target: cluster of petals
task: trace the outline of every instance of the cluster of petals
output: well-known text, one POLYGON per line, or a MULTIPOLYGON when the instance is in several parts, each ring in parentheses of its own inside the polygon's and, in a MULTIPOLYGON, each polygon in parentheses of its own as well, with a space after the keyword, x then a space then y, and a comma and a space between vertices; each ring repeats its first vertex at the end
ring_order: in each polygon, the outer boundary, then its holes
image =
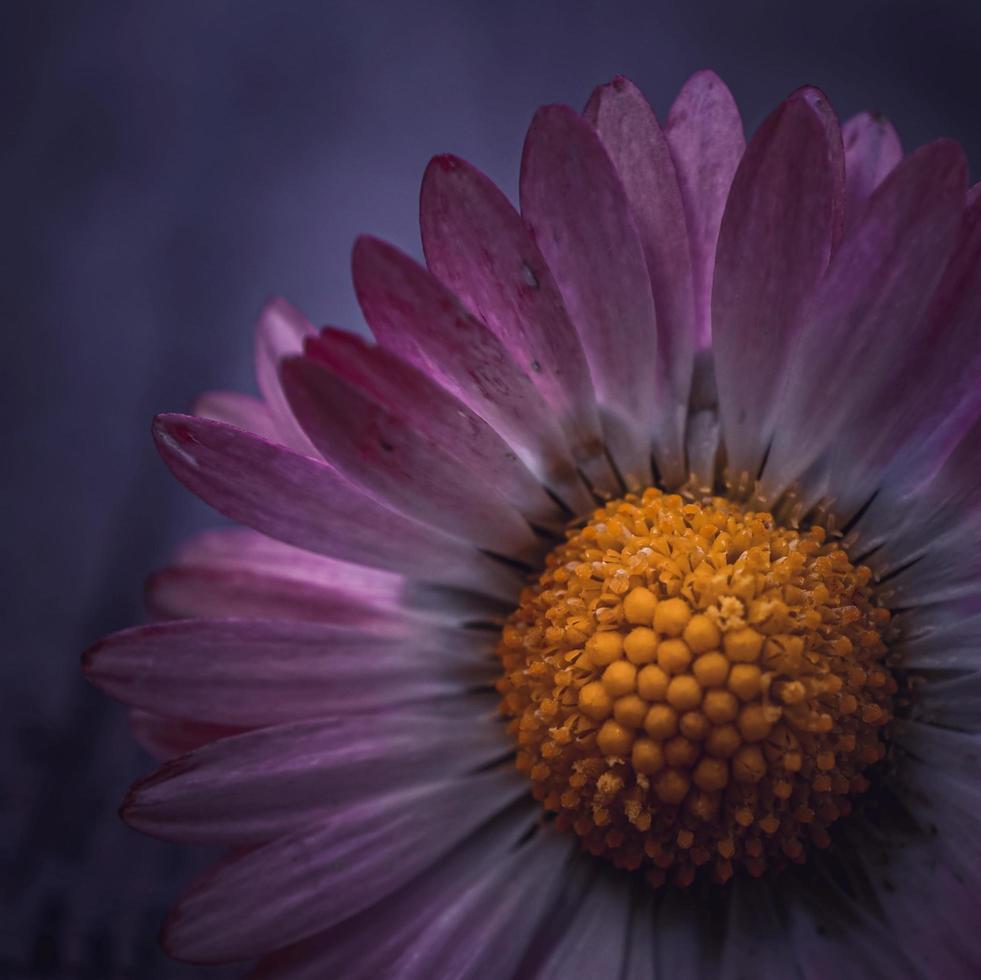
POLYGON ((891 124, 871 113, 840 123, 822 92, 804 87, 782 102, 747 141, 732 95, 710 71, 690 78, 661 122, 634 85, 620 77, 596 90, 583 112, 552 105, 536 112, 522 151, 519 209, 470 163, 437 156, 422 180, 421 221, 425 266, 384 241, 362 237, 352 253, 355 290, 376 344, 331 326, 318 331, 286 301, 272 301, 261 314, 255 350, 259 396, 208 392, 189 415, 159 415, 152 433, 173 475, 239 525, 197 536, 148 584, 153 623, 109 636, 85 654, 88 678, 129 707, 135 736, 163 765, 131 790, 122 815, 136 829, 171 841, 227 847, 229 855, 191 885, 165 924, 164 948, 189 962, 256 961, 253 978, 582 976, 969 977, 981 970, 981 817, 981 473, 981 193, 968 186, 962 149, 945 139, 904 154, 891 124), (704 893, 650 886, 580 850, 576 837, 545 822, 498 712, 496 647, 502 625, 564 527, 605 500, 648 487, 748 501, 790 526, 818 521, 875 574, 876 601, 893 611, 888 663, 901 684, 879 779, 822 860, 757 880, 741 875, 704 893))

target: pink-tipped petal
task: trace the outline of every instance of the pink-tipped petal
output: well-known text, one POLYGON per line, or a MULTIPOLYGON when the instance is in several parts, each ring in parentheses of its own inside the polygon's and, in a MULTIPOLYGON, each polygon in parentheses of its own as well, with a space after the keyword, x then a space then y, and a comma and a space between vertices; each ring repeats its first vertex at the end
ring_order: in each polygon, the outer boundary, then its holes
POLYGON ((970 429, 981 411, 981 332, 981 275, 981 200, 972 200, 966 209, 957 242, 926 316, 895 327, 903 334, 896 365, 882 375, 868 377, 868 401, 850 422, 836 444, 834 491, 839 515, 846 519, 878 489, 876 500, 855 526, 864 546, 875 546, 896 530, 897 517, 918 504, 923 490, 970 429))
POLYGON ((155 420, 154 433, 160 453, 171 470, 187 487, 226 516, 281 541, 343 560, 403 573, 407 575, 505 597, 514 595, 514 578, 498 563, 484 558, 468 544, 397 513, 376 502, 320 460, 294 453, 226 425, 181 415, 161 415, 155 420))
POLYGON ((844 146, 846 183, 845 188, 845 226, 846 232, 855 226, 873 192, 900 161, 903 155, 899 137, 891 123, 879 114, 864 112, 849 119, 842 128, 842 137, 844 146))
POLYGON ((147 584, 148 606, 155 617, 163 619, 208 618, 285 619, 331 623, 349 628, 360 627, 397 633, 410 628, 408 621, 395 604, 375 604, 339 579, 334 587, 325 587, 263 572, 185 566, 166 568, 151 576, 147 584))
POLYGON ((337 809, 328 820, 242 855, 235 856, 200 878, 183 898, 165 926, 164 947, 177 958, 199 963, 249 959, 298 941, 354 915, 381 900, 448 854, 456 845, 526 792, 524 781, 510 770, 496 771, 408 791, 397 792, 337 809))
POLYGON ((258 385, 278 433, 277 440, 300 454, 315 455, 315 451, 290 410, 280 383, 279 365, 284 358, 302 353, 305 338, 315 335, 315 329, 302 313, 285 300, 277 297, 269 301, 262 310, 256 327, 255 348, 255 368, 258 385))
POLYGON ((535 474, 576 509, 587 499, 557 421, 530 379, 520 368, 499 338, 465 309, 457 298, 425 269, 397 249, 375 238, 363 237, 356 242, 352 258, 354 285, 367 322, 380 344, 425 372, 491 425, 509 443, 535 474))
POLYGON ((468 635, 462 631, 403 637, 389 637, 317 623, 252 620, 184 620, 127 629, 111 635, 86 652, 83 666, 90 682, 125 704, 170 717, 228 726, 255 727, 332 714, 344 714, 458 695, 493 678, 493 663, 486 655, 484 635, 468 635))
POLYGON ((209 391, 199 396, 195 402, 191 414, 200 417, 236 426, 269 441, 276 442, 282 441, 282 437, 266 404, 261 400, 249 395, 233 391, 209 391))
POLYGON ((294 546, 242 527, 210 529, 190 538, 180 545, 174 557, 173 567, 201 568, 266 575, 326 589, 343 588, 376 606, 397 606, 403 593, 405 580, 403 576, 379 569, 341 561, 294 546))
POLYGON ((730 483, 739 490, 753 485, 777 421, 776 402, 797 331, 801 307, 825 270, 841 226, 843 177, 840 137, 829 123, 825 99, 811 88, 794 93, 765 120, 748 145, 733 182, 720 228, 712 298, 713 343, 720 412, 730 483))
POLYGON ((263 842, 305 826, 336 808, 377 794, 462 775, 495 762, 507 748, 507 738, 494 713, 492 700, 456 710, 395 710, 321 721, 306 721, 267 728, 216 741, 170 762, 133 786, 121 812, 127 823, 146 834, 172 841, 238 847, 263 842))
POLYGON ((347 626, 373 624, 375 628, 399 632, 420 621, 453 625, 475 620, 496 621, 500 615, 499 606, 492 600, 473 595, 425 588, 401 575, 333 559, 296 548, 245 528, 219 528, 199 534, 180 547, 171 564, 151 580, 147 589, 152 611, 163 618, 284 618, 315 619, 347 626))
POLYGON ((878 435, 868 424, 879 419, 884 405, 874 406, 901 363, 906 342, 917 333, 954 245, 962 217, 966 185, 964 157, 959 147, 950 141, 937 141, 908 156, 877 189, 858 223, 837 252, 824 278, 801 312, 799 337, 786 366, 782 395, 775 402, 780 423, 774 437, 763 480, 763 492, 771 499, 798 477, 832 444, 838 453, 868 461, 867 472, 875 472, 869 454, 878 435), (836 397, 827 397, 833 384, 836 397))
POLYGON ((703 349, 709 346, 711 339, 711 295, 719 230, 730 187, 745 148, 743 125, 735 100, 722 80, 711 71, 701 71, 692 76, 684 85, 671 108, 665 127, 665 135, 672 154, 685 212, 691 257, 697 346, 703 349))
POLYGON ((131 709, 128 714, 130 727, 137 742, 155 759, 161 762, 187 753, 216 741, 241 733, 243 729, 237 727, 217 725, 171 718, 147 712, 141 709, 131 709))
POLYGON ((498 336, 562 422, 577 460, 586 462, 599 452, 602 441, 589 369, 578 337, 569 319, 554 278, 522 218, 500 190, 483 173, 457 157, 446 155, 432 159, 423 178, 420 213, 423 245, 429 268, 498 336))
POLYGON ((315 447, 335 467, 390 508, 476 545, 514 557, 531 554, 536 542, 528 523, 496 491, 492 483, 481 480, 460 466, 450 451, 433 440, 428 432, 416 430, 407 419, 370 398, 364 390, 348 383, 319 362, 303 357, 288 359, 282 366, 283 386, 292 409, 315 447))
POLYGON ((691 259, 684 207, 670 148, 650 105, 636 86, 621 76, 595 90, 584 113, 597 130, 621 180, 641 240, 655 302, 659 360, 658 416, 661 420, 655 431, 656 458, 662 483, 670 487, 686 480, 684 437, 696 340, 691 259))
POLYGON ((394 415, 437 448, 439 453, 451 452, 457 469, 462 469, 461 481, 473 476, 486 488, 490 487, 533 522, 550 525, 561 519, 554 502, 506 442, 484 421, 453 395, 421 371, 384 348, 372 345, 347 331, 325 328, 318 338, 307 343, 307 354, 311 359, 326 365, 332 373, 394 415))
POLYGON ((585 350, 599 404, 605 411, 604 422, 614 457, 629 487, 649 484, 651 438, 658 423, 655 392, 658 381, 656 314, 644 253, 622 184, 598 135, 588 123, 567 106, 549 106, 536 112, 525 141, 521 165, 520 192, 522 211, 557 282, 585 350))

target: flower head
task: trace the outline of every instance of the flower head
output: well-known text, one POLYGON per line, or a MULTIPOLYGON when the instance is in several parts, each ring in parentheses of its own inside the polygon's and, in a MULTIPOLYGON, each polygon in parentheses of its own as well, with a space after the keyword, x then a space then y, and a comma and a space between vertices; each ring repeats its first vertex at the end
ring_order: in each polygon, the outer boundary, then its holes
POLYGON ((160 415, 153 431, 166 464, 192 490, 242 527, 195 538, 149 585, 155 623, 110 636, 85 655, 89 678, 129 706, 136 737, 165 764, 133 788, 122 814, 137 829, 171 840, 227 846, 230 855, 189 889, 165 926, 165 947, 188 961, 258 960, 257 978, 769 975, 970 977, 981 967, 977 926, 981 675, 978 671, 981 206, 956 143, 938 140, 905 156, 890 124, 866 113, 841 126, 823 93, 804 87, 782 102, 745 145, 737 107, 719 78, 704 71, 686 83, 662 126, 638 90, 622 77, 596 90, 583 113, 552 105, 535 114, 522 155, 519 212, 479 171, 455 157, 435 157, 421 187, 425 268, 389 244, 365 237, 354 246, 353 281, 376 345, 333 327, 318 331, 281 299, 263 310, 256 343, 259 398, 223 392, 204 395, 192 415, 160 415))

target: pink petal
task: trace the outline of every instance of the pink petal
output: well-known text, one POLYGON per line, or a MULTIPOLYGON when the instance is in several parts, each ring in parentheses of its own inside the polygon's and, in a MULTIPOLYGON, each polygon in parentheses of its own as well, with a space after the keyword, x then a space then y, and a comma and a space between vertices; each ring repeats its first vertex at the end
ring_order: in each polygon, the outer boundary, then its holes
POLYGON ((382 899, 442 858, 486 821, 527 791, 523 780, 511 771, 496 771, 410 791, 397 792, 339 809, 321 823, 223 863, 197 881, 181 901, 165 927, 164 946, 174 957, 195 962, 218 962, 247 959, 300 940, 352 916, 382 899))
POLYGON ((896 530, 897 516, 912 504, 960 442, 981 411, 981 335, 976 327, 981 320, 981 277, 976 273, 981 263, 981 199, 969 202, 954 250, 925 317, 901 327, 904 342, 897 354, 898 363, 883 375, 869 377, 867 402, 842 434, 841 452, 836 454, 835 493, 842 518, 851 515, 878 488, 876 500, 855 527, 866 547, 878 544, 896 530), (896 398, 896 391, 904 391, 904 397, 896 398))
POLYGON ((313 360, 328 366, 332 373, 405 423, 442 452, 449 452, 459 467, 486 486, 490 486, 529 519, 541 524, 554 523, 559 517, 556 506, 532 474, 503 439, 485 422, 449 392, 420 371, 384 348, 370 345, 360 338, 345 331, 325 328, 320 337, 307 343, 307 354, 313 360))
POLYGON ((89 680, 111 696, 132 706, 170 717, 230 726, 254 727, 325 715, 354 712, 460 694, 493 678, 494 662, 487 655, 484 634, 433 630, 413 637, 388 637, 317 623, 252 620, 182 620, 127 629, 107 637, 85 652, 84 669, 89 680))
POLYGON ((240 733, 243 729, 170 718, 137 709, 131 709, 128 714, 130 726, 136 740, 155 760, 162 761, 181 755, 208 744, 240 733))
MULTIPOLYGON (((894 608, 917 608, 938 603, 969 599, 978 594, 981 575, 981 481, 978 476, 981 457, 981 418, 979 416, 930 483, 919 490, 914 497, 893 511, 894 523, 889 536, 868 562, 880 576, 889 576, 889 581, 880 587, 883 600, 894 608)), ((890 494, 883 493, 884 503, 890 502, 890 494)))
POLYGON ((134 785, 123 807, 122 816, 134 828, 149 835, 179 842, 239 846, 256 844, 296 830, 328 815, 331 811, 366 798, 471 772, 500 758, 509 745, 502 725, 485 701, 464 709, 415 711, 402 709, 322 721, 308 721, 262 729, 216 741, 169 763, 134 785))
POLYGON ((492 426, 508 442, 539 479, 560 494, 573 509, 590 506, 579 481, 564 438, 538 390, 511 357, 504 345, 486 326, 468 313, 456 298, 428 272, 393 246, 364 236, 356 243, 353 255, 353 274, 356 293, 370 327, 381 345, 424 371, 492 426))
POLYGON ((745 148, 742 121, 734 99, 721 79, 710 71, 701 71, 692 76, 683 87, 671 108, 665 128, 665 133, 673 158, 686 215, 692 269, 697 343, 700 348, 708 348, 711 338, 711 295, 719 230, 726 201, 736 170, 745 148))
POLYGON ((879 114, 864 112, 849 119, 841 129, 844 147, 846 181, 845 192, 845 226, 847 231, 855 226, 874 190, 900 161, 903 155, 899 137, 891 123, 879 114))
POLYGON ((479 830, 453 852, 412 881, 377 904, 327 930, 264 958, 247 980, 321 980, 325 977, 341 976, 348 980, 373 980, 391 969, 393 963, 424 934, 434 918, 433 910, 451 907, 463 889, 489 881, 502 864, 508 864, 517 853, 526 858, 538 838, 521 847, 522 839, 533 829, 537 816, 530 797, 524 805, 513 807, 479 830))
POLYGON ((391 509, 476 545, 514 557, 532 555, 537 543, 527 522, 493 488, 458 465, 450 449, 444 449, 424 432, 416 431, 406 419, 384 407, 322 365, 307 358, 293 358, 282 364, 283 386, 295 415, 315 446, 332 465, 391 509))
MULTIPOLYGON (((514 807, 477 831, 460 847, 411 882, 377 904, 327 930, 262 959, 248 980, 322 980, 326 977, 343 977, 347 980, 373 980, 392 971, 392 963, 421 938, 436 917, 433 910, 450 908, 462 892, 481 887, 495 878, 498 871, 520 858, 528 867, 550 858, 551 845, 541 848, 541 833, 522 846, 522 840, 532 829, 538 816, 530 798, 525 805, 514 807)), ((549 902, 548 891, 510 888, 515 898, 534 908, 549 902)), ((535 914, 528 914, 529 924, 538 924, 535 914)), ((550 835, 550 844, 566 835, 550 835)))
POLYGON ((203 394, 196 400, 191 414, 200 417, 233 425, 273 442, 281 441, 280 433, 270 414, 268 407, 261 400, 249 395, 233 391, 211 391, 203 394))
POLYGON ((941 277, 956 238, 964 204, 965 166, 961 149, 950 141, 939 141, 915 152, 898 166, 874 194, 858 223, 836 254, 826 276, 801 313, 799 338, 787 365, 782 397, 777 404, 778 426, 763 478, 763 491, 771 499, 814 462, 833 442, 842 454, 869 459, 882 406, 875 408, 869 395, 881 389, 899 365, 904 342, 916 332, 941 277), (835 384, 836 397, 828 398, 829 384, 835 384))
POLYGON ((161 619, 209 618, 280 619, 330 623, 349 628, 357 627, 397 633, 409 628, 407 619, 396 604, 376 605, 340 580, 334 589, 264 573, 200 567, 169 567, 154 574, 147 582, 148 605, 154 616, 161 619))
POLYGON ((463 542, 403 516, 374 501, 323 462, 278 447, 226 425, 179 415, 162 415, 155 420, 154 431, 159 451, 176 477, 223 514, 278 540, 347 561, 398 571, 408 575, 506 597, 514 596, 514 576, 463 542))
POLYGON ((279 435, 274 441, 280 442, 296 452, 315 456, 315 451, 290 410, 280 384, 279 364, 286 357, 302 353, 305 338, 315 335, 315 330, 302 313, 285 300, 277 297, 269 301, 262 311, 256 327, 255 367, 258 384, 279 435))
POLYGON ((573 843, 567 835, 546 827, 531 841, 505 855, 489 873, 476 879, 467 874, 443 902, 427 910, 417 932, 396 955, 392 971, 402 980, 430 980, 435 977, 512 977, 517 975, 524 955, 548 913, 564 891, 569 854, 573 843))
POLYGON ((829 125, 824 97, 811 88, 795 93, 766 119, 749 144, 735 176, 721 224, 712 297, 713 344, 720 409, 730 482, 742 490, 752 486, 777 420, 773 410, 796 333, 801 304, 809 296, 826 267, 841 225, 842 178, 840 137, 829 125))
POLYGON ((243 527, 229 527, 205 531, 182 542, 175 556, 174 563, 177 567, 202 568, 267 575, 327 589, 343 587, 375 605, 397 604, 404 590, 405 580, 403 576, 378 569, 341 561, 298 548, 243 527))
MULTIPOLYGON (((499 603, 476 595, 428 588, 399 575, 314 554, 269 538, 246 528, 225 528, 204 532, 184 543, 163 575, 169 579, 160 590, 156 580, 151 580, 150 601, 161 615, 176 618, 224 618, 231 615, 227 601, 239 608, 252 600, 253 588, 264 590, 277 609, 282 601, 291 602, 296 618, 314 618, 350 625, 370 620, 378 630, 384 622, 394 630, 403 629, 410 620, 454 625, 476 620, 497 622, 501 613, 499 603), (190 594, 196 581, 204 594, 190 594), (316 596, 316 610, 305 601, 316 596), (205 588, 205 575, 214 577, 205 588)), ((251 618, 294 618, 282 615, 262 614, 262 605, 251 605, 251 618)))
POLYGON ((551 106, 537 111, 527 135, 522 158, 520 189, 522 211, 557 282, 585 350, 599 404, 605 409, 604 422, 611 451, 629 487, 650 483, 650 438, 658 421, 655 388, 658 382, 656 317, 651 287, 641 242, 621 182, 596 132, 569 107, 551 106))
POLYGON ((421 194, 421 225, 424 250, 430 269, 498 336, 562 421, 577 460, 584 464, 597 455, 602 441, 591 379, 582 346, 565 309, 555 281, 525 223, 501 191, 486 176, 461 159, 449 155, 433 158, 425 172, 421 194))
POLYGON ((656 460, 662 482, 669 486, 682 484, 687 478, 684 443, 695 343, 694 304, 691 259, 684 207, 670 148, 654 113, 641 92, 628 80, 619 76, 612 82, 596 89, 584 113, 597 130, 623 184, 629 206, 640 236, 655 301, 659 359, 658 414, 663 421, 655 433, 656 460))

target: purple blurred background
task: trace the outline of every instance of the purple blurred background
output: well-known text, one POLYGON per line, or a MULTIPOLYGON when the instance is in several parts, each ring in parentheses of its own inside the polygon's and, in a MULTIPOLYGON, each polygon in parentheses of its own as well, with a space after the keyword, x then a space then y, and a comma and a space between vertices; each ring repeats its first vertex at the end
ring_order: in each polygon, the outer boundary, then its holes
POLYGON ((217 520, 169 477, 152 448, 148 428, 154 411, 187 409, 197 392, 217 386, 252 390, 252 320, 267 294, 284 293, 318 322, 364 329, 347 275, 350 243, 367 230, 418 254, 417 185, 429 155, 448 150, 472 160, 513 195, 524 128, 537 104, 559 101, 582 105, 594 84, 624 72, 641 86, 662 116, 685 78, 699 67, 714 67, 733 88, 750 131, 779 98, 806 81, 824 87, 842 116, 877 107, 894 120, 908 148, 942 135, 961 140, 975 165, 981 160, 981 4, 878 2, 794 5, 757 2, 329 2, 4 2, 0 34, 3 110, 3 379, 4 655, 0 658, 4 756, 0 770, 3 914, 0 918, 0 976, 13 978, 144 978, 228 975, 171 965, 155 947, 159 918, 197 861, 182 851, 141 838, 118 823, 116 806, 128 783, 151 764, 129 739, 121 709, 84 686, 77 655, 100 635, 140 620, 142 580, 186 534, 217 520))

